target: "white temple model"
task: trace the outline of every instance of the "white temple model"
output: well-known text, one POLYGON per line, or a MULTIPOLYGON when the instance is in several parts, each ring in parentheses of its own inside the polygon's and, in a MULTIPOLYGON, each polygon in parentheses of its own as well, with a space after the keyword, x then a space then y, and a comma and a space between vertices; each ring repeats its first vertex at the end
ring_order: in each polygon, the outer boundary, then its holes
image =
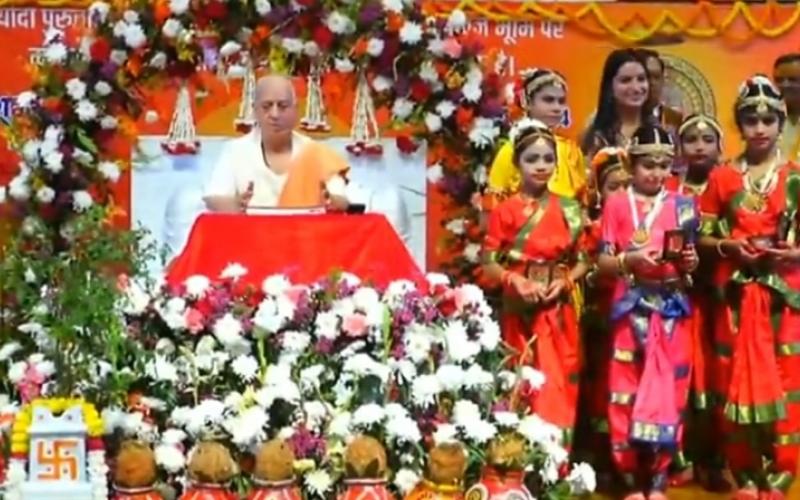
POLYGON ((300 123, 303 130, 315 132, 327 132, 331 128, 327 121, 325 104, 322 89, 322 76, 324 72, 324 64, 318 60, 312 63, 307 78, 307 96, 305 110, 305 114, 300 123))
POLYGON ((195 154, 200 149, 200 144, 196 137, 196 132, 192 110, 191 101, 191 96, 188 83, 186 80, 182 81, 177 94, 176 105, 169 128, 167 139, 162 144, 162 148, 169 153, 174 155, 195 154))
POLYGON ((382 155, 382 147, 380 143, 380 134, 376 118, 374 105, 368 80, 365 71, 362 70, 359 74, 356 91, 351 128, 350 141, 346 148, 351 154, 358 155, 364 154, 371 155, 382 155))

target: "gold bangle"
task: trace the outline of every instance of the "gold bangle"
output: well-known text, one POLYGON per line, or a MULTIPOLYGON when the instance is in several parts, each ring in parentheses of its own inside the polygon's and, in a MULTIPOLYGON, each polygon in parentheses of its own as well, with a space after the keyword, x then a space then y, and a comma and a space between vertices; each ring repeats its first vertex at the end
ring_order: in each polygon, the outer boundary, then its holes
POLYGON ((720 257, 724 258, 728 258, 730 256, 729 255, 722 251, 722 244, 723 244, 725 240, 721 239, 719 239, 716 244, 716 250, 720 257))
POLYGON ((620 275, 621 274, 626 274, 626 266, 625 262, 626 252, 623 251, 618 254, 617 255, 617 261, 620 275))

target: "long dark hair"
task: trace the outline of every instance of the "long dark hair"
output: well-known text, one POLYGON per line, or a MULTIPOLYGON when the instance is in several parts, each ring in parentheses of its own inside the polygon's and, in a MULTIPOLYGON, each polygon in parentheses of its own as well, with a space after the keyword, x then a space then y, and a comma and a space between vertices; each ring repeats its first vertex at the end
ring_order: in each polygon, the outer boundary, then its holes
MULTIPOLYGON (((613 81, 619 70, 624 64, 632 62, 642 65, 643 71, 647 74, 646 65, 640 53, 635 49, 618 49, 611 52, 606 59, 603 69, 601 83, 595 115, 592 123, 583 138, 582 145, 584 152, 595 149, 595 141, 598 135, 610 146, 616 146, 616 128, 618 124, 617 111, 613 93, 613 81)), ((647 98, 641 110, 641 125, 653 123, 653 106, 647 98)))

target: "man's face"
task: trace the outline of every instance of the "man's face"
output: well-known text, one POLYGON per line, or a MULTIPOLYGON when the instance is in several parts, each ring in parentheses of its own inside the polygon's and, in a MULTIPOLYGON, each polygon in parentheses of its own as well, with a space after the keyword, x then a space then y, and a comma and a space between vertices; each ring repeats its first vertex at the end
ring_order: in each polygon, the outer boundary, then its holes
POLYGON ((774 69, 774 79, 776 84, 782 93, 787 104, 795 104, 800 103, 800 60, 796 60, 781 64, 774 69))
POLYGON ((650 90, 650 102, 655 105, 659 104, 661 102, 663 86, 664 86, 664 71, 662 63, 657 57, 649 57, 646 62, 646 67, 650 90))
POLYGON ((271 82, 256 91, 255 113, 258 123, 262 131, 271 134, 280 134, 290 132, 294 129, 297 118, 297 109, 293 93, 289 87, 290 83, 271 82))

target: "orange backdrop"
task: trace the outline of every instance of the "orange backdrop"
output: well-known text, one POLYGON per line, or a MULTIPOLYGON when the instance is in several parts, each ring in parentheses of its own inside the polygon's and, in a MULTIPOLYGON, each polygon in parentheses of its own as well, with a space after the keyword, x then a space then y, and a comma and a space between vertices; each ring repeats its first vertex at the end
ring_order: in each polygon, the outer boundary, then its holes
MULTIPOLYGON (((647 44, 666 55, 670 66, 670 75, 675 82, 672 97, 687 101, 700 99, 708 106, 715 107, 726 131, 726 153, 733 154, 738 146, 731 111, 739 82, 755 72, 770 73, 773 60, 780 54, 800 49, 800 31, 794 29, 768 30, 765 20, 774 18, 776 26, 796 16, 797 6, 753 8, 747 12, 761 23, 757 30, 743 17, 730 17, 731 5, 706 6, 700 11, 696 5, 655 4, 641 5, 605 4, 596 6, 596 11, 578 6, 538 13, 529 6, 514 4, 493 4, 484 14, 499 19, 516 16, 517 20, 488 20, 474 16, 470 27, 485 40, 486 47, 501 50, 510 57, 511 68, 515 71, 531 66, 556 68, 565 75, 570 85, 569 100, 572 122, 565 134, 577 137, 595 107, 599 77, 605 55, 614 48, 629 44, 661 20, 666 8, 676 20, 691 20, 694 37, 680 34, 690 26, 665 23, 669 36, 652 37, 647 44), (715 34, 711 26, 721 24, 722 20, 727 21, 715 34)), ((0 46, 6 61, 0 81, 0 111, 5 119, 12 110, 14 96, 31 85, 25 66, 35 54, 42 38, 42 30, 50 26, 62 28, 85 25, 86 19, 80 9, 25 7, 1 7, 0 12, 0 46)), ((199 134, 234 134, 233 121, 239 104, 240 82, 236 80, 223 84, 208 76, 208 93, 194 108, 199 134)), ((327 101, 334 135, 346 135, 348 131, 353 89, 340 89, 338 95, 329 95, 327 101)), ((168 87, 152 96, 149 106, 159 112, 160 120, 153 124, 140 123, 140 133, 166 134, 176 90, 168 87)), ((431 189, 428 204, 428 261, 431 268, 439 260, 435 244, 440 238, 440 226, 443 210, 441 197, 431 189)), ((0 140, 0 184, 4 184, 14 175, 17 161, 0 140)), ((129 206, 129 179, 124 179, 117 190, 123 210, 129 206)), ((455 4, 436 3, 426 6, 433 12, 441 12, 455 4)), ((303 81, 297 81, 300 94, 304 94, 303 81)), ((475 3, 468 7, 473 10, 487 4, 475 3)))

